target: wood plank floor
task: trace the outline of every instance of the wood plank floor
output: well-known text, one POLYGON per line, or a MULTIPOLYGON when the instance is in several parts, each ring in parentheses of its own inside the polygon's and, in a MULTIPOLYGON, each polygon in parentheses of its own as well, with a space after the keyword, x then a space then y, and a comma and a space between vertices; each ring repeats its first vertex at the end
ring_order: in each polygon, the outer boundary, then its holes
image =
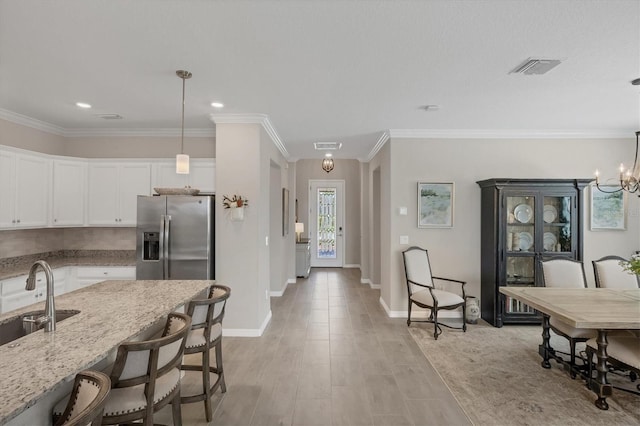
MULTIPOLYGON (((256 338, 223 337, 223 353, 227 390, 223 395, 219 390, 212 399, 214 418, 210 425, 268 426, 275 425, 465 425, 471 424, 448 389, 408 333, 405 319, 389 319, 379 303, 380 292, 360 283, 359 269, 314 268, 308 280, 299 278, 296 284, 289 285, 283 296, 271 298, 272 319, 263 336, 256 338)), ((182 404, 183 424, 188 425, 206 425, 203 403, 182 404)), ((156 414, 156 423, 171 424, 170 406, 156 414)), ((411 324, 420 327, 432 327, 426 324, 411 324)))

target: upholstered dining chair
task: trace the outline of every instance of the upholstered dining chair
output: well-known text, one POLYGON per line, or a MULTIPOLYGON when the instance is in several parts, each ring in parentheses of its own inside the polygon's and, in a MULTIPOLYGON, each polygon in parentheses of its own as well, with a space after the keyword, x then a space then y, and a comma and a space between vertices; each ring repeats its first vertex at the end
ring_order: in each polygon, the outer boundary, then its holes
POLYGON ((427 250, 417 246, 413 246, 402 252, 403 256, 408 295, 408 310, 407 325, 410 326, 411 322, 412 305, 415 304, 422 308, 430 310, 428 320, 413 320, 417 322, 430 322, 434 324, 434 336, 436 340, 442 332, 441 326, 466 331, 466 306, 465 281, 433 276, 427 250), (461 328, 437 322, 439 310, 454 310, 458 308, 462 308, 463 323, 461 328), (447 290, 453 282, 459 285, 458 293, 447 290))
POLYGON ((171 402, 174 425, 181 425, 180 382, 181 375, 180 368, 187 336, 191 323, 191 317, 180 313, 170 313, 168 317, 161 336, 150 340, 125 342, 119 346, 111 376, 112 387, 106 402, 103 417, 102 424, 118 424, 141 420, 144 425, 153 425, 153 413, 171 402))
POLYGON ((596 287, 605 288, 636 289, 640 287, 640 281, 636 275, 624 270, 620 263, 621 262, 625 262, 628 260, 621 257, 612 255, 603 257, 597 260, 592 261, 594 271, 596 287))
MULTIPOLYGON (((222 358, 222 322, 225 313, 226 301, 230 296, 231 288, 218 284, 210 286, 207 299, 195 299, 190 301, 187 307, 187 313, 192 319, 192 324, 186 342, 184 355, 201 353, 201 363, 197 365, 183 363, 181 367, 182 371, 200 372, 200 377, 196 379, 198 391, 194 394, 187 395, 185 388, 181 397, 181 403, 190 403, 204 401, 206 419, 209 423, 212 419, 211 395, 220 387, 222 393, 226 392, 222 358), (215 347, 215 368, 210 365, 210 349, 215 347), (210 373, 214 373, 217 377, 212 384, 210 373)), ((186 375, 182 382, 188 384, 191 375, 186 375)))
POLYGON ((111 383, 108 375, 98 371, 84 370, 76 375, 70 396, 66 400, 66 406, 64 406, 64 410, 54 423, 55 426, 82 426, 90 424, 93 426, 100 426, 104 408, 110 388, 111 383))
MULTIPOLYGON (((586 288, 586 279, 582 262, 571 259, 553 259, 541 261, 543 274, 544 286, 550 288, 586 288)), ((570 349, 570 360, 569 364, 571 377, 575 377, 575 371, 578 367, 575 361, 576 355, 576 343, 585 342, 591 338, 595 337, 595 331, 586 329, 575 328, 551 316, 549 320, 550 328, 557 334, 564 337, 569 341, 570 349)))

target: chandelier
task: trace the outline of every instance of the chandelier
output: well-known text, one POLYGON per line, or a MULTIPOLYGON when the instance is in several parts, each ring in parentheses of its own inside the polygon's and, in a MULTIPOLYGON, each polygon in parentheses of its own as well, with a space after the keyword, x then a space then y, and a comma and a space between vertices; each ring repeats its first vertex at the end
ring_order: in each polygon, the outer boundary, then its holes
POLYGON ((189 174, 189 156, 184 154, 184 118, 185 96, 185 85, 186 79, 190 79, 192 77, 192 73, 188 71, 182 70, 178 70, 175 74, 183 80, 182 99, 182 115, 181 138, 181 149, 180 154, 176 155, 176 173, 181 174, 189 174))
POLYGON ((326 156, 325 157, 322 162, 322 169, 328 173, 334 169, 334 161, 332 157, 332 154, 328 153, 324 155, 326 156))
MULTIPOLYGON (((630 193, 634 193, 638 192, 638 196, 640 196, 640 165, 638 160, 640 131, 635 132, 636 138, 636 148, 633 167, 626 170, 623 164, 620 164, 619 173, 619 188, 611 190, 610 189, 603 189, 599 181, 599 172, 597 169, 595 173, 596 181, 596 186, 601 192, 608 193, 613 193, 622 191, 626 191, 630 193)), ((609 185, 602 185, 608 188, 611 186, 609 185)))

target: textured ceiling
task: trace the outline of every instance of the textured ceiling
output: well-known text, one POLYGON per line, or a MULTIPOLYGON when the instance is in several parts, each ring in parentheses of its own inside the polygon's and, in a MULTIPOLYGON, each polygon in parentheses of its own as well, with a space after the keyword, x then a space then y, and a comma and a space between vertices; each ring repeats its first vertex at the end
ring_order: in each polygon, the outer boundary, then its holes
POLYGON ((336 158, 366 158, 385 129, 408 129, 410 134, 472 135, 483 134, 533 134, 630 135, 640 127, 640 87, 629 83, 640 76, 640 0, 437 1, 329 1, 61 0, 0 0, 0 109, 46 122, 70 132, 179 129, 182 83, 174 71, 185 68, 194 74, 186 84, 185 125, 189 131, 214 128, 211 113, 267 114, 292 158, 318 158, 312 142, 335 141, 344 143, 336 158), (544 76, 509 75, 509 71, 529 57, 557 58, 564 61, 544 76), (94 114, 117 113, 125 119, 107 121, 94 114), (79 110, 74 103, 81 100, 94 105, 92 110, 79 110), (209 105, 214 99, 223 102, 226 108, 217 111, 209 105), (424 105, 439 104, 439 110, 426 112, 424 105))

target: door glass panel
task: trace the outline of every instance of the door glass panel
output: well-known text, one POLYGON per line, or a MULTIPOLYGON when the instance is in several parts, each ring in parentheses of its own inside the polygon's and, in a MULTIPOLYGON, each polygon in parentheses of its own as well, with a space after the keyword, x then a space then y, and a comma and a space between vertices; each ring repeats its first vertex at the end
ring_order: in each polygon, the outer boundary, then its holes
POLYGON ((317 193, 317 233, 316 237, 317 245, 317 258, 322 259, 335 259, 337 255, 336 246, 336 212, 337 188, 318 188, 317 193))
POLYGON ((571 196, 544 196, 543 217, 544 223, 543 246, 545 252, 571 252, 572 248, 571 241, 571 196))
POLYGON ((531 196, 509 196, 507 199, 507 212, 506 219, 507 221, 506 244, 505 244, 507 252, 534 252, 535 235, 534 231, 535 215, 535 197, 531 196))

